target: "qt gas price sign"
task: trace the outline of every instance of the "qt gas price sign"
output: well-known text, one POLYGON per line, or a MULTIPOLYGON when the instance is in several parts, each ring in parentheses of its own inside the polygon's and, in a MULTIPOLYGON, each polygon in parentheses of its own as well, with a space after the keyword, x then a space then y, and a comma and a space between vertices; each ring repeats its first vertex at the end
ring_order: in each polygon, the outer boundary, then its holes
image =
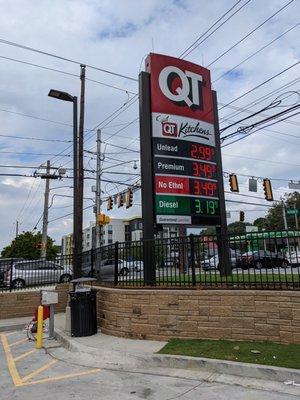
POLYGON ((179 59, 157 54, 150 54, 146 61, 146 70, 150 75, 150 106, 152 131, 152 158, 154 201, 154 214, 155 222, 159 224, 216 225, 220 224, 220 210, 219 181, 222 177, 221 170, 220 149, 217 147, 215 133, 213 100, 209 70, 189 62, 179 59))

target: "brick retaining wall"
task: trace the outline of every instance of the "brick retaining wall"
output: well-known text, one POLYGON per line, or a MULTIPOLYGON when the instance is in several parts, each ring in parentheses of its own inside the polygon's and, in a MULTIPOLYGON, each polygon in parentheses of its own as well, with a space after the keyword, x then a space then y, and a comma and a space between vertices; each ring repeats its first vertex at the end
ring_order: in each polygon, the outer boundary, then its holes
MULTIPOLYGON (((32 316, 36 307, 40 304, 40 289, 33 291, 26 291, 4 292, 0 293, 0 319, 12 318, 19 317, 28 316, 32 316)), ((60 284, 55 287, 58 292, 59 302, 55 307, 55 312, 60 312, 65 311, 65 307, 66 307, 69 288, 69 284, 60 284)))
POLYGON ((170 338, 201 338, 247 340, 268 340, 287 343, 300 343, 300 292, 295 291, 223 290, 152 290, 100 288, 97 295, 97 304, 98 324, 104 334, 133 338, 161 340, 166 340, 170 338))

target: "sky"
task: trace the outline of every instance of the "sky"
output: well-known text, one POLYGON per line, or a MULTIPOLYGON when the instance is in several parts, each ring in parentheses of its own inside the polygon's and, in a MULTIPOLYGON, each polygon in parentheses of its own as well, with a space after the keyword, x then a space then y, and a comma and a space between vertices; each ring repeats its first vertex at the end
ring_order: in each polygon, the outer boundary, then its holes
MULTIPOLYGON (((87 67, 85 122, 85 150, 96 151, 96 127, 101 128, 105 156, 102 188, 104 198, 127 188, 112 181, 130 184, 139 180, 139 175, 125 175, 125 173, 139 173, 139 148, 138 102, 134 96, 138 91, 137 77, 144 66, 145 57, 152 52, 178 57, 237 2, 226 0, 142 0, 120 0, 116 2, 106 0, 43 0, 38 2, 28 0, 0 1, 0 119, 0 174, 31 174, 49 159, 54 167, 72 168, 72 103, 62 102, 48 97, 49 89, 53 88, 68 92, 75 96, 80 96, 80 65, 3 43, 9 41, 122 75, 117 76, 87 67), (26 169, 2 167, 3 165, 35 167, 26 169), (129 150, 121 150, 113 145, 128 147, 129 150), (120 167, 112 167, 120 162, 127 161, 120 167), (138 169, 133 169, 133 161, 137 162, 138 169), (19 137, 41 139, 45 140, 20 139, 19 137), (117 175, 110 171, 123 172, 117 175), (39 65, 43 68, 23 63, 39 65)), ((241 0, 226 17, 203 37, 204 41, 184 58, 210 69, 213 87, 217 92, 220 124, 222 128, 272 104, 273 106, 250 120, 236 126, 240 127, 285 110, 299 102, 299 63, 265 84, 259 85, 299 61, 299 24, 300 5, 298 1, 286 0, 241 0), (236 11, 235 15, 218 28, 219 24, 236 11), (287 4, 287 6, 258 28, 265 21, 287 4), (248 113, 239 109, 247 107, 248 113), (249 34, 247 38, 234 45, 249 34), (216 28, 215 32, 206 38, 216 28)), ((261 179, 258 180, 258 193, 248 193, 248 176, 271 178, 275 199, 279 200, 288 190, 288 180, 300 180, 299 140, 299 114, 260 131, 228 146, 229 140, 225 141, 222 151, 223 168, 225 172, 238 174, 241 196, 226 193, 226 209, 231 212, 228 223, 238 219, 240 210, 245 211, 245 220, 251 222, 257 217, 264 216, 269 204, 264 200, 261 179), (229 200, 251 202, 265 205, 259 206, 230 202, 229 200)), ((41 217, 43 208, 45 181, 40 179, 0 175, 0 250, 15 237, 16 221, 19 221, 19 232, 41 230, 41 217)), ((63 216, 72 212, 72 198, 63 196, 72 196, 72 179, 50 180, 50 198, 53 203, 49 210, 48 234, 60 245, 62 235, 72 232, 72 215, 63 216)), ((96 184, 93 172, 86 172, 84 226, 94 219, 92 186, 96 184)), ((108 214, 112 217, 125 218, 141 214, 139 191, 134 196, 134 206, 128 210, 115 208, 108 214)), ((84 166, 91 171, 95 170, 95 160, 91 153, 85 152, 84 166)), ((224 177, 225 191, 229 190, 228 179, 224 177)), ((72 170, 67 170, 67 176, 72 176, 72 170)), ((233 127, 225 133, 234 132, 233 127)))

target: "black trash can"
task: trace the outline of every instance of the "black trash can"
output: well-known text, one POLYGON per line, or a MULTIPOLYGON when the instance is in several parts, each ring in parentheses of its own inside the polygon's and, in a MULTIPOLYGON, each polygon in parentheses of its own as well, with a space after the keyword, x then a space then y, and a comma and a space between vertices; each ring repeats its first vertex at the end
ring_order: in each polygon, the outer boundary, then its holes
POLYGON ((97 333, 97 325, 96 302, 96 295, 97 291, 92 289, 88 289, 84 290, 76 291, 69 292, 70 297, 71 317, 71 336, 77 337, 90 336, 97 333))

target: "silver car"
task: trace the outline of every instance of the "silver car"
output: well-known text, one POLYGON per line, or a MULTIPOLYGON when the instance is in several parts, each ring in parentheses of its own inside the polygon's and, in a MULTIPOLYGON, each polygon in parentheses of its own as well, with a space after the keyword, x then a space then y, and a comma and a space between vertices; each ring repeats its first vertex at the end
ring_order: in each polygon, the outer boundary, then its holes
POLYGON ((46 260, 28 260, 26 261, 22 261, 14 262, 12 266, 8 267, 4 274, 4 285, 9 286, 11 285, 14 288, 22 288, 26 286, 35 285, 45 284, 50 283, 58 283, 69 282, 72 278, 73 273, 71 268, 67 266, 63 267, 59 265, 54 262, 46 260))

